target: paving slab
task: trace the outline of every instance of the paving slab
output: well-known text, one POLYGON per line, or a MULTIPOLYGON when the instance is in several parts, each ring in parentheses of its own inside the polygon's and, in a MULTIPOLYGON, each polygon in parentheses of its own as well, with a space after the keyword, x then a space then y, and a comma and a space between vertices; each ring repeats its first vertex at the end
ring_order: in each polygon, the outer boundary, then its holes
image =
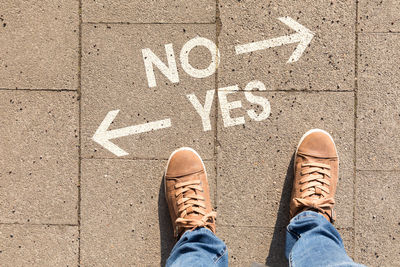
POLYGON ((359 32, 400 32, 400 6, 397 0, 358 0, 358 7, 359 9, 358 14, 359 32))
POLYGON ((182 1, 176 0, 140 1, 118 0, 82 0, 82 17, 84 22, 114 22, 137 23, 211 23, 215 22, 215 14, 216 4, 215 0, 200 0, 202 1, 191 0, 182 1))
MULTIPOLYGON (((231 266, 250 266, 254 263, 263 264, 267 266, 289 266, 284 254, 284 250, 286 233, 286 228, 270 228, 248 227, 217 226, 217 235, 226 243, 228 248, 229 264, 231 266)), ((342 238, 348 255, 352 257, 354 243, 353 241, 354 229, 339 229, 342 238)))
POLYGON ((357 171, 357 196, 355 210, 356 251, 355 252, 356 260, 369 266, 400 266, 400 220, 396 203, 399 203, 400 199, 399 193, 400 187, 398 181, 400 173, 398 172, 374 171, 357 171))
POLYGON ((302 135, 312 128, 321 128, 331 133, 336 143, 340 159, 340 173, 337 197, 337 227, 351 227, 353 223, 353 196, 354 116, 354 103, 353 92, 321 92, 317 93, 297 92, 257 92, 259 96, 269 99, 271 106, 271 115, 266 121, 257 122, 248 120, 245 111, 254 108, 245 101, 242 92, 229 95, 229 102, 241 100, 243 105, 243 109, 236 109, 231 112, 231 117, 245 116, 246 124, 230 127, 222 127, 223 123, 219 122, 217 141, 218 210, 221 215, 218 222, 224 225, 276 227, 285 227, 289 220, 289 203, 293 177, 292 157, 302 135))
POLYGON ((241 1, 230 0, 226 1, 219 1, 220 27, 218 40, 221 53, 221 63, 218 75, 219 87, 226 86, 237 83, 243 86, 251 79, 257 79, 266 83, 267 89, 276 90, 353 90, 354 84, 355 36, 355 1, 326 1, 322 0, 312 1, 241 1), (235 55, 235 46, 279 37, 296 33, 288 26, 281 22, 277 18, 288 16, 314 33, 314 37, 297 62, 287 63, 299 43, 295 43, 239 55, 235 55))
POLYGON ((288 265, 284 255, 285 236, 286 232, 284 228, 277 229, 269 228, 239 227, 227 226, 221 226, 217 225, 217 236, 221 238, 226 244, 228 249, 229 263, 230 266, 251 266, 252 263, 267 264, 267 266, 286 266, 288 265))
POLYGON ((338 232, 339 232, 344 244, 345 249, 349 257, 351 257, 354 261, 355 259, 355 247, 354 243, 355 237, 355 232, 354 228, 337 228, 338 232))
MULTIPOLYGON (((167 159, 172 151, 181 146, 189 146, 199 151, 203 158, 208 159, 213 158, 214 150, 214 124, 210 131, 203 131, 202 121, 186 95, 194 93, 203 106, 207 90, 215 89, 215 74, 205 78, 194 78, 190 76, 181 68, 179 57, 182 46, 188 41, 197 36, 215 40, 215 25, 100 25, 83 25, 82 99, 82 130, 83 158, 112 158, 116 156, 93 141, 92 137, 109 111, 121 110, 109 129, 116 129, 170 118, 172 127, 150 133, 133 135, 112 140, 112 142, 130 154, 124 158, 158 158, 167 159), (156 87, 149 87, 141 49, 150 48, 163 62, 167 62, 165 44, 173 44, 179 76, 179 83, 173 83, 168 79, 154 66, 156 87)), ((204 46, 193 49, 190 53, 190 64, 200 69, 206 68, 210 64, 211 54, 204 46)), ((210 111, 211 121, 215 121, 215 102, 210 111)))
MULTIPOLYGON (((289 221, 289 204, 293 175, 293 154, 302 135, 311 128, 322 128, 331 133, 337 144, 340 158, 339 186, 336 198, 337 226, 348 254, 358 262, 371 266, 400 266, 400 220, 394 204, 399 202, 400 138, 400 87, 400 6, 396 0, 353 0, 259 1, 223 0, 151 1, 106 0, 38 1, 6 0, 0 3, 0 121, 0 156, 0 266, 164 266, 174 242, 162 181, 166 160, 172 151, 182 146, 194 147, 206 161, 213 205, 217 212, 217 234, 228 246, 230 266, 249 266, 254 262, 275 266, 288 266, 284 256, 285 228, 289 221), (197 36, 208 38, 218 46, 220 55, 217 74, 195 79, 185 71, 180 58, 181 48, 197 36), (227 95, 226 102, 241 101, 242 107, 229 110, 232 118, 243 116, 244 124, 225 127, 223 107, 229 107, 217 93, 235 84, 243 91, 247 83, 255 80, 263 81, 267 90, 253 94, 270 100, 271 112, 269 118, 258 122, 251 118, 250 108, 260 115, 262 107, 252 103, 242 91, 227 95), (164 129, 112 139, 112 143, 129 153, 120 158, 91 139, 102 122, 109 114, 117 116, 110 122, 109 131, 170 118, 172 126, 164 129), (272 48, 236 55, 235 46, 295 34, 282 18, 291 19, 315 33, 297 62, 287 63, 299 43, 280 45, 271 41, 272 48), (172 82, 155 66, 156 87, 149 86, 142 51, 147 47, 168 66, 168 58, 175 58, 179 82, 172 82), (194 93, 202 106, 209 92, 215 89, 210 112, 211 129, 204 131, 200 117, 187 96, 194 93), (167 54, 165 44, 174 50, 167 54)), ((201 46, 190 51, 188 63, 200 70, 210 64, 210 51, 201 46)))
POLYGON ((400 170, 400 155, 398 151, 400 147, 400 140, 397 135, 400 131, 400 107, 399 103, 400 95, 400 70, 397 65, 400 59, 400 34, 360 34, 359 39, 359 79, 358 83, 357 142, 357 168, 367 170, 400 170))
MULTIPOLYGON (((155 266, 160 264, 164 266, 174 243, 174 239, 167 205, 165 200, 164 185, 161 183, 166 161, 150 160, 137 160, 85 159, 82 163, 82 174, 81 257, 83 266, 155 266)), ((213 162, 205 162, 208 174, 211 195, 215 196, 215 166, 213 162)))
POLYGON ((2 160, 0 164, 0 223, 24 223, 77 224, 78 186, 78 109, 77 92, 52 92, 5 90, 0 90, 0 122, 1 126, 0 131, 0 153, 2 160))
POLYGON ((71 89, 76 90, 78 86, 79 32, 79 0, 63 1, 59 0, 55 1, 45 0, 35 1, 5 0, 0 2, 0 78, 0 88, 45 89, 71 89))
POLYGON ((78 262, 78 248, 79 242, 77 226, 68 226, 28 225, 14 225, 16 224, 4 225, 0 225, 0 261, 2 266, 50 266, 77 266, 78 262))

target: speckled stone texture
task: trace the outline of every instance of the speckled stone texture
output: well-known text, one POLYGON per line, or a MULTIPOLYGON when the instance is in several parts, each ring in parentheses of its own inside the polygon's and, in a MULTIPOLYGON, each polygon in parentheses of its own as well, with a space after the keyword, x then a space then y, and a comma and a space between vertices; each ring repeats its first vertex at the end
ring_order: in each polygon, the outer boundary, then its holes
POLYGON ((400 59, 400 34, 386 34, 373 33, 369 34, 360 34, 359 43, 359 71, 358 94, 358 121, 357 142, 359 154, 357 160, 357 168, 364 170, 400 170, 400 140, 399 136, 400 130, 400 69, 398 63, 400 59))
POLYGON ((400 32, 400 6, 398 0, 359 0, 359 14, 358 18, 359 30, 361 32, 380 32, 384 33, 393 32, 400 32))
MULTIPOLYGON (((90 140, 109 110, 121 109, 110 129, 115 129, 167 118, 171 118, 172 127, 150 133, 133 135, 112 141, 130 154, 124 158, 150 158, 167 159, 172 151, 181 146, 189 146, 199 151, 204 159, 212 159, 214 152, 214 142, 215 128, 213 124, 210 131, 204 132, 200 117, 186 96, 188 94, 195 94, 203 106, 207 90, 212 90, 215 86, 215 75, 200 79, 195 79, 182 70, 180 66, 179 54, 183 45, 188 41, 198 35, 213 40, 215 39, 215 25, 85 25, 83 29, 84 36, 83 40, 82 87, 83 154, 85 158, 94 158, 115 157, 111 153, 90 140), (159 70, 155 67, 157 86, 149 88, 147 77, 145 71, 141 49, 149 48, 164 61, 166 57, 164 44, 173 43, 176 61, 179 71, 179 83, 173 83, 164 76, 159 70)), ((190 54, 191 65, 203 68, 208 66, 210 57, 207 48, 194 48, 190 54)), ((209 118, 215 122, 215 100, 209 118)))
MULTIPOLYGON (((288 208, 293 176, 293 166, 291 160, 301 137, 307 130, 313 127, 325 129, 333 134, 336 141, 340 158, 340 176, 338 192, 338 227, 352 227, 352 210, 347 208, 353 206, 353 166, 352 158, 354 154, 353 135, 353 93, 302 93, 270 92, 257 94, 265 97, 271 101, 272 114, 266 121, 260 122, 249 121, 244 125, 226 128, 220 126, 218 133, 218 210, 221 214, 218 222, 225 225, 252 226, 285 227, 288 222, 288 208), (294 127, 286 127, 295 121, 294 127), (324 114, 334 114, 334 116, 324 116, 324 114)), ((230 101, 244 99, 242 92, 231 96, 230 101)), ((250 109, 250 105, 243 101, 244 110, 250 109)), ((239 116, 240 110, 238 108, 232 117, 239 116)))
POLYGON ((20 266, 76 266, 78 261, 78 256, 79 238, 78 227, 74 226, 50 225, 2 225, 0 227, 0 258, 1 266, 9 267, 20 266))
POLYGON ((50 0, 30 1, 14 0, 2 0, 0 6, 0 88, 15 89, 19 88, 26 89, 77 89, 78 85, 79 37, 79 0, 59 1, 50 0))
POLYGON ((155 1, 151 0, 138 1, 122 0, 82 0, 82 5, 83 21, 88 22, 114 22, 137 23, 215 23, 215 14, 216 4, 214 0, 187 0, 183 1, 177 0, 159 0, 155 1))
MULTIPOLYGON (((288 266, 288 262, 285 258, 284 253, 285 236, 286 228, 247 227, 225 226, 218 226, 218 235, 228 245, 229 262, 230 266, 249 266, 256 263, 262 266, 288 266)), ((352 257, 353 255, 353 229, 338 229, 344 242, 347 253, 352 257)))
POLYGON ((219 1, 220 25, 220 30, 218 38, 221 51, 221 65, 218 76, 219 87, 231 85, 232 81, 243 86, 251 79, 258 79, 264 82, 268 90, 353 90, 354 84, 355 14, 356 10, 355 1, 331 1, 319 0, 295 1, 291 0, 277 1, 243 1, 229 0, 227 1, 219 1), (235 45, 264 40, 295 33, 296 32, 278 20, 278 17, 289 16, 316 34, 298 62, 291 64, 286 63, 298 44, 291 44, 245 54, 235 55, 235 45))
POLYGON ((400 244, 400 218, 398 214, 397 204, 400 200, 399 190, 400 186, 398 182, 400 175, 398 172, 377 171, 359 171, 357 174, 357 185, 356 189, 359 193, 356 202, 355 231, 356 229, 355 248, 355 259, 370 266, 396 266, 400 265, 400 254, 399 250, 400 244))
MULTIPOLYGON (((368 266, 400 266, 400 219, 398 215, 400 163, 400 67, 400 6, 397 0, 292 0, 272 1, 238 0, 134 1, 122 0, 18 1, 4 0, 0 5, 0 266, 164 266, 174 242, 162 181, 165 164, 171 152, 182 146, 192 146, 204 159, 208 171, 212 202, 217 212, 217 234, 228 246, 230 266, 249 266, 254 263, 270 266, 288 266, 283 254, 293 172, 293 154, 302 135, 311 128, 321 128, 331 133, 337 145, 340 159, 336 226, 341 234, 348 254, 357 261, 368 266), (181 46, 196 36, 207 38, 216 44, 220 52, 220 61, 216 73, 204 78, 193 78, 184 71, 180 58, 181 46), (121 110, 109 128, 116 129, 171 118, 172 127, 147 133, 137 134, 110 140, 130 155, 118 157, 93 141, 92 137, 107 114, 113 110, 121 110), (287 63, 298 43, 237 55, 234 46, 294 34, 293 30, 277 19, 287 15, 316 34, 297 62, 287 63), (156 86, 149 88, 141 49, 149 48, 166 64, 166 44, 172 44, 180 82, 172 83, 155 67, 156 86), (266 91, 251 93, 269 100, 272 114, 263 121, 253 121, 246 111, 262 112, 262 107, 248 101, 243 91, 247 83, 255 80, 265 83, 266 91), (231 118, 243 117, 245 124, 225 128, 217 89, 235 85, 241 90, 227 96, 227 102, 240 101, 241 107, 230 110, 231 118), (203 131, 201 119, 186 96, 194 93, 203 106, 208 89, 215 92, 210 112, 211 131, 203 131)), ((210 53, 205 47, 196 47, 189 54, 189 63, 200 70, 210 64, 210 53)))
POLYGON ((64 224, 77 224, 78 218, 77 214, 78 208, 78 176, 79 170, 78 155, 78 104, 76 92, 30 92, 14 90, 1 90, 0 95, 0 125, 0 152, 2 159, 0 163, 0 222, 5 223, 64 224))
MULTIPOLYGON (((102 160, 88 159, 83 161, 82 170, 82 224, 81 241, 82 262, 83 266, 123 266, 144 265, 160 263, 164 266, 165 262, 174 243, 174 238, 167 205, 165 200, 164 187, 162 180, 163 173, 167 162, 155 160, 114 160, 108 159, 102 160)), ((215 203, 215 196, 216 180, 214 163, 206 161, 205 165, 208 173, 208 179, 213 203, 215 203)))

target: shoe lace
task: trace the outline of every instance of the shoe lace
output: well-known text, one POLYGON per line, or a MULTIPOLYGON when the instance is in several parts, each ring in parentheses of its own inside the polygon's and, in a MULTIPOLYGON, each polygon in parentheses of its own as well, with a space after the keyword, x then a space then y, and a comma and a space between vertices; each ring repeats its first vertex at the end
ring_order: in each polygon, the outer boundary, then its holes
POLYGON ((328 198, 326 197, 330 192, 329 188, 331 175, 330 170, 331 169, 330 165, 325 164, 316 162, 312 162, 308 163, 303 163, 301 166, 301 176, 305 176, 300 179, 299 183, 301 184, 300 191, 302 193, 299 198, 295 198, 297 208, 298 207, 306 207, 314 209, 323 213, 326 213, 326 210, 332 209, 335 202, 332 197, 328 198))
POLYGON ((215 220, 217 213, 213 211, 206 213, 205 197, 196 193, 199 191, 204 192, 200 180, 190 180, 192 181, 180 182, 175 184, 177 204, 178 206, 178 212, 179 216, 176 220, 177 226, 187 229, 193 230, 199 227, 205 227, 210 228, 209 226, 213 224, 215 220), (198 219, 197 215, 195 219, 191 215, 193 214, 198 215, 202 215, 202 219, 198 219))

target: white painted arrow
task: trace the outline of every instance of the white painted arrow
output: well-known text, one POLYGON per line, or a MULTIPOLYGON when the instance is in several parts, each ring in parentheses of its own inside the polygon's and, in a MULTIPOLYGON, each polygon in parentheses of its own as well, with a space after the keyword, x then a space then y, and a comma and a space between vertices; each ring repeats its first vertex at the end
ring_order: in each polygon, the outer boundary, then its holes
POLYGON ((141 124, 122 128, 113 130, 107 130, 119 112, 119 110, 114 110, 107 113, 105 118, 102 122, 93 136, 92 140, 101 145, 117 156, 124 156, 129 154, 111 142, 109 140, 121 137, 147 132, 154 130, 171 127, 171 122, 170 118, 162 120, 141 124))
POLYGON ((278 18, 280 21, 296 31, 296 33, 271 39, 240 45, 235 46, 236 54, 248 53, 269 48, 295 43, 299 42, 298 46, 292 54, 287 63, 292 63, 298 61, 301 56, 313 38, 314 33, 288 16, 278 18))

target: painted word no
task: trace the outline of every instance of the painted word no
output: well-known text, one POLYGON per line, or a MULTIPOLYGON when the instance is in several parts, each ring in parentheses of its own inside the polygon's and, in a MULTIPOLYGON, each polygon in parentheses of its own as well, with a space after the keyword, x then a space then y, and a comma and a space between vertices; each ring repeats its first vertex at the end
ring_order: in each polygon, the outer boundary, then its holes
MULTIPOLYGON (((180 59, 182 67, 186 73, 195 78, 204 78, 214 74, 219 63, 220 55, 219 51, 214 42, 208 39, 197 36, 184 44, 180 52, 180 59), (208 67, 204 69, 195 69, 189 62, 189 52, 197 46, 203 46, 209 50, 211 54, 211 61, 208 67)), ((153 87, 157 86, 153 67, 155 66, 173 83, 179 83, 179 77, 175 57, 172 44, 166 44, 165 47, 168 65, 164 64, 149 48, 142 49, 142 53, 149 87, 153 87)), ((224 126, 227 127, 244 124, 245 120, 243 116, 234 118, 231 117, 230 110, 243 107, 241 101, 228 102, 227 96, 239 91, 239 87, 235 85, 218 89, 218 97, 224 126)), ((244 95, 248 102, 261 106, 263 110, 259 115, 253 110, 247 110, 247 114, 253 121, 261 121, 267 119, 270 115, 271 108, 268 99, 251 93, 252 89, 258 89, 258 91, 266 91, 265 85, 259 81, 251 81, 246 85, 244 95)), ((204 132, 211 130, 210 114, 214 96, 215 90, 207 90, 204 104, 201 104, 195 94, 188 94, 187 97, 201 118, 204 132)))
MULTIPOLYGON (((212 40, 197 36, 184 44, 180 52, 180 57, 181 65, 185 72, 195 78, 204 78, 214 74, 219 63, 220 56, 218 48, 212 40), (209 50, 211 54, 211 61, 208 67, 204 69, 198 69, 193 67, 189 62, 189 52, 197 46, 203 46, 209 50)), ((165 45, 168 66, 163 62, 148 48, 142 49, 142 53, 149 87, 156 87, 156 81, 153 66, 155 66, 173 83, 179 83, 179 77, 173 47, 171 43, 165 45)))

